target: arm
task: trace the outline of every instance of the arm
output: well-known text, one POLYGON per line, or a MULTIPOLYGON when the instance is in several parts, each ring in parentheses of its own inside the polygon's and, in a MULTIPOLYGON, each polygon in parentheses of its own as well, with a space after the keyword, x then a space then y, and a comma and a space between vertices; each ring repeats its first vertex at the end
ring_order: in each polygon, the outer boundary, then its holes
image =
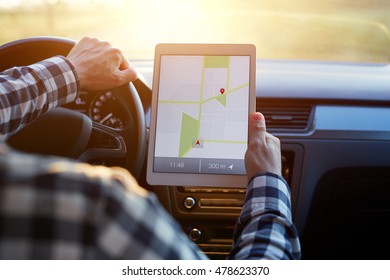
POLYGON ((8 136, 14 133, 20 128, 33 121, 40 115, 54 108, 75 100, 79 90, 90 91, 110 89, 137 79, 137 75, 134 69, 130 68, 127 60, 119 49, 114 48, 108 43, 86 37, 79 41, 70 52, 67 57, 54 57, 29 66, 11 68, 0 74, 0 134, 8 136))
POLYGON ((229 258, 240 259, 300 259, 300 245, 297 231, 292 221, 290 199, 290 192, 287 184, 283 178, 271 173, 266 173, 256 177, 249 183, 247 191, 247 197, 241 214, 236 226, 234 236, 234 247, 229 258))
POLYGON ((78 81, 74 73, 74 69, 67 59, 63 57, 54 57, 29 66, 11 68, 0 74, 0 133, 6 136, 9 136, 27 124, 32 122, 40 115, 56 107, 72 101, 76 98, 78 89, 78 81))
POLYGON ((300 259, 300 245, 297 231, 292 221, 291 211, 290 192, 287 182, 281 176, 281 162, 280 143, 278 139, 266 132, 264 116, 258 113, 251 115, 249 130, 249 143, 247 152, 245 156, 246 167, 249 184, 248 183, 247 194, 243 209, 235 228, 233 249, 229 257, 232 259, 300 259))

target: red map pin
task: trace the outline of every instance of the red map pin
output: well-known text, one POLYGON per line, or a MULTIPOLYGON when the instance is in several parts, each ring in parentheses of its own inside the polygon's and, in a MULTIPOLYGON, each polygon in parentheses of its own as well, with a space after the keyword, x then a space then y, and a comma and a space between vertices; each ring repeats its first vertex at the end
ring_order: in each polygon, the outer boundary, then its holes
POLYGON ((220 91, 221 94, 224 94, 225 90, 224 88, 221 88, 220 91))

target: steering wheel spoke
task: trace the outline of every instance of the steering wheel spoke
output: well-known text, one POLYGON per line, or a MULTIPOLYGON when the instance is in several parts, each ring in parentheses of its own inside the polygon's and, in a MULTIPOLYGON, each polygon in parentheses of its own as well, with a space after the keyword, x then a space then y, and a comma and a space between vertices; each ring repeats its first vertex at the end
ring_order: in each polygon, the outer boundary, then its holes
POLYGON ((85 151, 79 156, 79 160, 93 164, 96 164, 110 166, 116 165, 123 166, 126 164, 127 150, 124 138, 117 132, 110 128, 104 125, 94 122, 89 142, 85 151))

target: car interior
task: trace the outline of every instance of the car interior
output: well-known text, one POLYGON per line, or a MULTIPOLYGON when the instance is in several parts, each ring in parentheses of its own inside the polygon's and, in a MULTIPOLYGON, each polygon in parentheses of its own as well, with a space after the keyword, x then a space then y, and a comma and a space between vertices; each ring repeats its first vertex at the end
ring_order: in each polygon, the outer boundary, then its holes
MULTIPOLYGON (((363 29, 359 35, 365 43, 356 52, 361 59, 357 60, 349 58, 344 60, 315 58, 292 59, 277 55, 271 59, 259 56, 256 65, 256 111, 264 113, 268 132, 281 139, 282 157, 282 174, 290 186, 293 220, 299 232, 302 249, 302 259, 310 260, 365 259, 387 259, 390 245, 387 241, 388 225, 390 218, 390 65, 390 23, 387 11, 369 22, 356 21, 353 30, 363 29), (367 52, 375 53, 371 59, 367 52), (380 39, 371 39, 376 34, 380 39)), ((125 167, 134 175, 142 187, 156 194, 163 206, 181 225, 184 232, 212 259, 225 259, 231 249, 234 226, 242 208, 246 192, 246 188, 231 188, 201 187, 188 185, 174 186, 150 186, 146 180, 146 163, 153 81, 153 58, 144 59, 132 58, 130 53, 126 53, 132 66, 136 67, 139 78, 134 83, 103 92, 82 92, 77 100, 45 115, 9 139, 7 144, 22 151, 63 156, 98 165, 125 167), (67 130, 59 129, 58 123, 72 122, 67 130), (69 145, 52 145, 64 138, 69 145)), ((13 66, 29 64, 54 55, 66 55, 77 40, 70 37, 49 36, 25 37, 5 42, 0 48, 0 71, 13 66)), ((341 46, 355 36, 344 26, 345 37, 320 46, 323 53, 336 47, 330 43, 338 42, 341 46)), ((356 1, 353 11, 373 13, 368 1, 356 1)), ((327 22, 324 15, 319 24, 330 33, 339 22, 327 22)), ((307 23, 310 18, 303 17, 294 28, 298 29, 307 23)), ((344 48, 338 55, 348 57, 350 49, 344 48)), ((316 25, 310 25, 310 34, 318 32, 316 25)), ((301 46, 308 48, 317 43, 308 41, 301 46)), ((390 7, 383 1, 377 1, 384 7, 390 7)), ((342 1, 329 1, 334 5, 342 1)))

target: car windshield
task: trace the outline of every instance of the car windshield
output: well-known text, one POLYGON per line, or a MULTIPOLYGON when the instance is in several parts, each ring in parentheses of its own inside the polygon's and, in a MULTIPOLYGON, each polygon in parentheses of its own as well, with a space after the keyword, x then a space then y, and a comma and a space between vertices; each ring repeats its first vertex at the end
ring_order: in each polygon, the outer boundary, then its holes
POLYGON ((17 39, 34 36, 60 36, 77 40, 86 35, 109 41, 114 45, 124 50, 127 56, 132 59, 153 59, 155 45, 159 43, 251 43, 256 45, 258 59, 314 60, 348 62, 376 62, 387 63, 390 58, 390 0, 324 0, 320 1, 306 0, 185 0, 82 0, 0 0, 0 44, 17 39))

